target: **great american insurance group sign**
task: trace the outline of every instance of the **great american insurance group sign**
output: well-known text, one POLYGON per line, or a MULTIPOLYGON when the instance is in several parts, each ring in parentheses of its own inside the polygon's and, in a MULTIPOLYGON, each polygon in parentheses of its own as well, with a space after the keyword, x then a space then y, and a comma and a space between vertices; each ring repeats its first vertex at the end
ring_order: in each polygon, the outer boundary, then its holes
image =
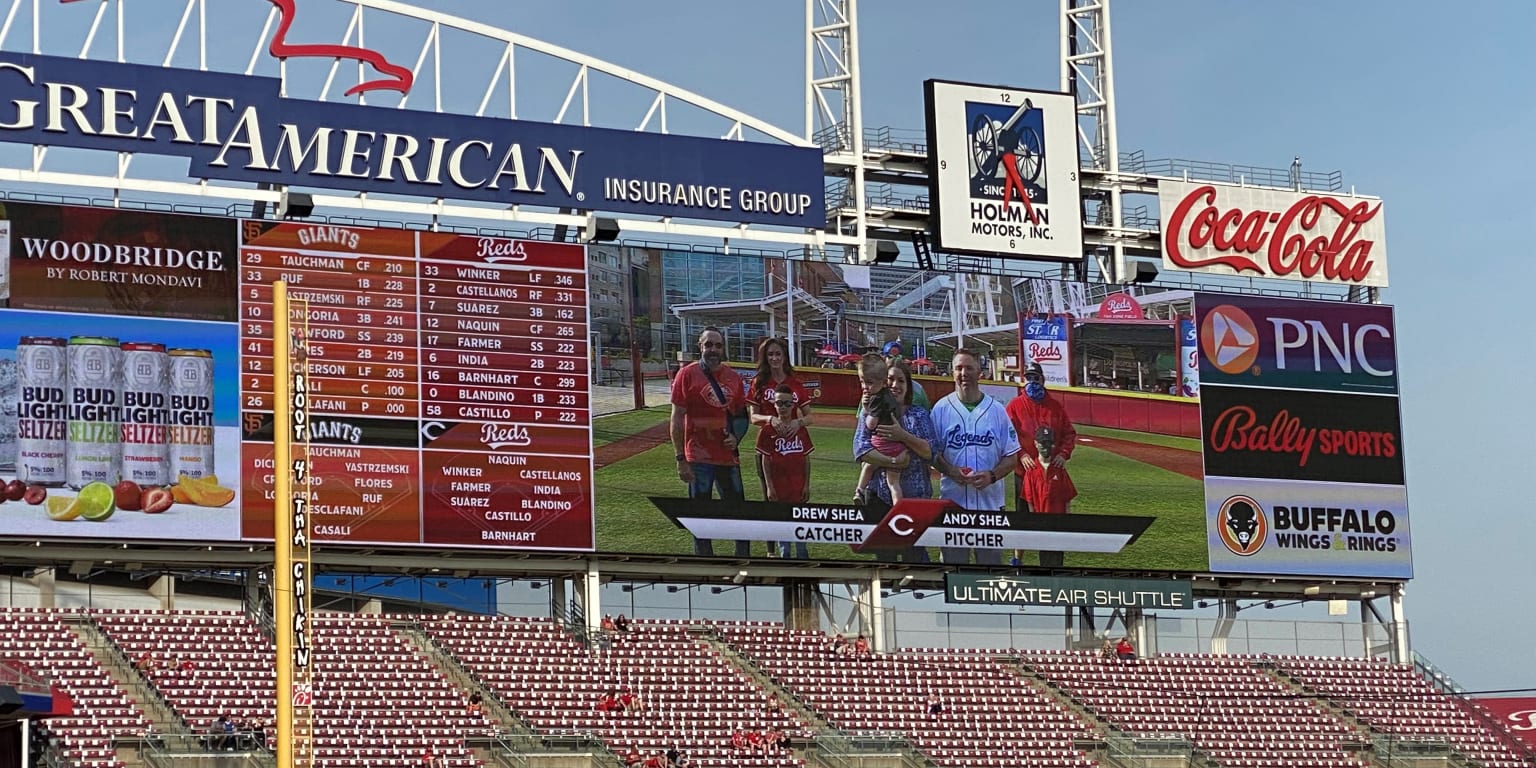
POLYGON ((0 53, 0 141, 188 157, 190 177, 576 209, 813 228, 825 226, 822 158, 820 149, 294 99, 281 97, 279 79, 16 53, 0 53))

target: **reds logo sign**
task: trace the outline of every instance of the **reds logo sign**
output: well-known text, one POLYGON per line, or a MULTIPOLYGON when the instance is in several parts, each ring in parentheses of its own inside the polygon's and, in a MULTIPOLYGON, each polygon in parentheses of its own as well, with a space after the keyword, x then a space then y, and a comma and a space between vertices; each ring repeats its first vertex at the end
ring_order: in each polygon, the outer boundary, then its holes
POLYGON ((1029 345, 1029 360, 1033 362, 1060 362, 1063 358, 1063 351, 1057 344, 1048 342, 1044 343, 1032 342, 1029 345))
MULTIPOLYGON (((365 48, 335 44, 290 44, 287 40, 287 35, 296 18, 296 0, 268 0, 277 8, 279 15, 278 27, 269 47, 269 54, 280 60, 291 58, 331 58, 357 61, 369 64, 386 77, 362 82, 348 89, 344 95, 349 96, 376 90, 390 90, 405 94, 410 90, 414 82, 414 74, 410 69, 390 62, 379 52, 365 48)), ((79 0, 59 0, 66 5, 79 0)))
POLYGON ((1384 220, 1380 201, 1341 195, 1323 195, 1212 184, 1195 184, 1165 180, 1159 182, 1164 265, 1172 269, 1357 285, 1385 286, 1384 220))

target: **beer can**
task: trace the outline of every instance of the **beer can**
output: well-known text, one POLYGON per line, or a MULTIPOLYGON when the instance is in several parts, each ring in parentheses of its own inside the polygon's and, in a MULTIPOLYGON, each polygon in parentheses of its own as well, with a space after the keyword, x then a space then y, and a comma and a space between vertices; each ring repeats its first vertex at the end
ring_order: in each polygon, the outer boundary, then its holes
POLYGON ((77 490, 92 482, 117 483, 121 464, 121 404, 122 400, 121 355, 119 340, 115 338, 90 336, 75 336, 70 338, 66 349, 68 402, 67 417, 68 444, 66 454, 66 484, 77 490))
POLYGON ((66 339, 50 337, 21 337, 16 351, 18 387, 17 402, 17 433, 15 462, 17 478, 26 483, 54 487, 63 485, 66 478, 67 431, 66 426, 67 405, 66 396, 67 380, 66 339))
POLYGON ((185 475, 196 480, 215 475, 214 421, 213 416, 214 360, 210 350, 192 349, 171 349, 168 353, 170 364, 169 397, 169 469, 173 476, 185 475))
POLYGON ((162 343, 126 342, 121 345, 122 355, 122 422, 121 429, 122 455, 121 478, 145 486, 163 486, 171 483, 169 460, 169 422, 168 389, 170 366, 168 353, 162 343))

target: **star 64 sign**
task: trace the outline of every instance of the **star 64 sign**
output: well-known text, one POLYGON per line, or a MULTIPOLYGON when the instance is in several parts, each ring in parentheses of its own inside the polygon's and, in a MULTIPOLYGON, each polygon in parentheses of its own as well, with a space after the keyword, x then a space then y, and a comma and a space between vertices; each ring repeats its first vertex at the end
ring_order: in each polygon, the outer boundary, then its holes
POLYGON ((1162 179, 1158 183, 1163 260, 1165 269, 1243 276, 1378 287, 1388 285, 1383 204, 1379 199, 1162 179))

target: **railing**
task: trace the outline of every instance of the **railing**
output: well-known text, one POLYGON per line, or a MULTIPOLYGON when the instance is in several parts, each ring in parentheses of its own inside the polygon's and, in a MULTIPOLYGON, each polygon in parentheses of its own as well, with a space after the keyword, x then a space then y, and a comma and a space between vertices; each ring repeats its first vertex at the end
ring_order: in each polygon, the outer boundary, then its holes
POLYGON ((1389 768, 1418 768, 1419 761, 1430 760, 1442 761, 1452 768, 1465 768, 1471 764, 1449 741, 1441 737, 1407 737, 1395 735, 1376 735, 1371 742, 1376 759, 1389 768))
POLYGON ((875 150, 884 150, 907 154, 926 156, 928 151, 926 131, 912 129, 898 129, 887 126, 872 128, 865 128, 863 134, 866 151, 875 150))
POLYGON ((541 735, 540 742, 545 749, 557 750, 565 752, 588 752, 592 754, 594 764, 608 768, 615 768, 624 764, 617 754, 613 753, 602 739, 590 731, 571 731, 559 731, 541 735))
POLYGON ((1413 659, 1414 669, 1439 691, 1450 695, 1461 696, 1466 693, 1466 689, 1462 686, 1447 673, 1440 669, 1431 661, 1417 652, 1413 652, 1413 659))
POLYGON ((1156 734, 1131 736, 1122 734, 1108 735, 1104 740, 1110 758, 1124 768, 1147 768, 1153 761, 1171 758, 1182 758, 1193 763, 1194 747, 1187 737, 1177 734, 1156 734))
POLYGON ((1120 168, 1121 172, 1160 176, 1179 177, 1220 182, 1284 188, 1292 188, 1299 183, 1302 189, 1340 191, 1344 188, 1342 171, 1313 172, 1290 168, 1265 167, 1174 158, 1146 159, 1142 151, 1121 153, 1120 168))
POLYGON ((530 763, 526 753, 538 750, 538 744, 535 736, 508 732, 498 732, 490 741, 487 751, 502 768, 527 768, 530 763))
POLYGON ((163 712, 172 725, 185 732, 190 732, 192 728, 186 719, 153 683, 142 676, 134 665, 127 650, 110 634, 105 631, 95 617, 81 613, 81 623, 91 628, 98 639, 91 642, 87 646, 107 656, 98 661, 104 668, 109 664, 119 665, 125 676, 125 692, 138 701, 143 702, 145 707, 156 706, 163 712))
POLYGON ((875 755, 883 757, 896 757, 902 768, 928 768, 930 764, 901 733, 846 733, 826 731, 816 735, 812 741, 812 746, 820 760, 833 768, 860 768, 860 759, 875 755))
POLYGON ((271 768, 275 763, 275 758, 262 742, 249 733, 234 734, 178 735, 153 735, 146 738, 125 740, 121 739, 114 740, 114 747, 136 747, 145 764, 151 768, 271 768))

